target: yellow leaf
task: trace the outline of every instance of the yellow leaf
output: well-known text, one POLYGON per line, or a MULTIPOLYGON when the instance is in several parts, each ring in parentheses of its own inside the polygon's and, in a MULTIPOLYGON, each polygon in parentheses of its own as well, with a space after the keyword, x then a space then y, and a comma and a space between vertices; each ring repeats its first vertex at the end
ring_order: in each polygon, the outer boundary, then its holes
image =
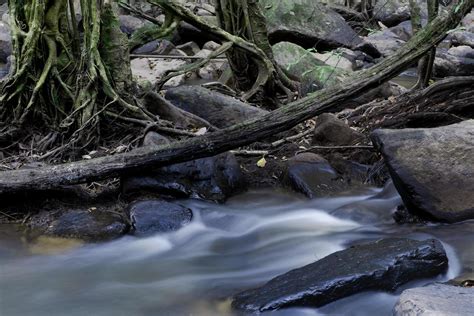
POLYGON ((257 163, 257 166, 261 168, 264 168, 265 167, 267 162, 265 158, 266 157, 262 157, 257 163))

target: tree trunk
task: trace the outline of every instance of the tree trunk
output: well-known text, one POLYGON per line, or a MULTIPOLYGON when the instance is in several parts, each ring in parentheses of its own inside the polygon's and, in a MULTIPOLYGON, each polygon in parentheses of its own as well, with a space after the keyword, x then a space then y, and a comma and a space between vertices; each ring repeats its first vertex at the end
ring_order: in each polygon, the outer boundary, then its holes
POLYGON ((471 10, 474 0, 465 0, 458 7, 452 10, 450 14, 438 17, 421 32, 416 35, 400 49, 397 53, 371 68, 357 74, 342 84, 320 91, 306 98, 295 102, 264 115, 229 128, 172 144, 155 148, 142 148, 126 153, 105 157, 30 170, 5 171, 0 174, 0 193, 10 193, 28 190, 42 190, 54 188, 64 185, 76 184, 105 179, 143 170, 147 168, 163 166, 218 154, 232 149, 252 143, 293 127, 299 123, 327 111, 345 101, 366 92, 397 75, 421 57, 444 38, 447 31, 455 27, 467 12, 471 10))
POLYGON ((80 0, 80 11, 82 19, 79 28, 73 0, 9 0, 10 22, 12 31, 13 53, 14 59, 12 75, 6 79, 0 87, 0 122, 8 122, 8 126, 0 127, 0 137, 13 128, 25 129, 32 126, 42 129, 46 132, 55 131, 64 137, 58 141, 82 145, 97 141, 100 132, 101 118, 105 116, 105 111, 132 113, 133 116, 144 116, 139 108, 128 103, 123 98, 131 83, 131 73, 128 54, 127 39, 119 30, 119 23, 110 0, 80 0))
MULTIPOLYGON (((266 85, 264 93, 270 97, 275 97, 276 89, 281 88, 286 94, 291 90, 297 90, 296 84, 291 81, 275 62, 271 45, 268 39, 266 21, 257 0, 216 0, 216 12, 220 26, 222 29, 231 34, 253 43, 264 52, 267 57, 273 64, 276 70, 274 77, 269 79, 266 85)), ((234 48, 229 51, 227 55, 236 83, 237 88, 243 91, 251 90, 254 84, 258 79, 260 71, 263 71, 260 66, 261 63, 257 60, 249 53, 238 48, 234 48)))

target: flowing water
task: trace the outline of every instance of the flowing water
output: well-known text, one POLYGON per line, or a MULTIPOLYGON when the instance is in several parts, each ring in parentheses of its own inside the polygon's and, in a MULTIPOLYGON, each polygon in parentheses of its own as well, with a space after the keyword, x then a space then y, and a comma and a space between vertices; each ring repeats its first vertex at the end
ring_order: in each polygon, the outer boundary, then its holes
MULTIPOLYGON (((442 241, 448 253, 450 266, 447 274, 434 279, 418 281, 404 286, 403 288, 422 285, 437 280, 446 280, 456 277, 465 266, 474 267, 474 220, 454 225, 400 226, 393 223, 391 213, 401 199, 390 185, 383 190, 369 188, 355 194, 332 198, 309 200, 294 194, 267 191, 251 192, 234 198, 224 205, 188 200, 181 202, 191 207, 196 215, 191 224, 176 232, 143 238, 127 237, 107 243, 83 245, 74 242, 65 245, 71 249, 55 254, 38 254, 41 245, 24 242, 17 233, 0 228, 0 310, 1 316, 14 315, 95 315, 231 315, 229 296, 242 290, 260 285, 274 276, 315 261, 331 253, 343 249, 352 243, 386 237, 406 237, 420 239, 435 237, 442 241)), ((390 315, 401 289, 395 293, 365 292, 343 299, 319 309, 293 309, 278 312, 274 315, 390 315)))

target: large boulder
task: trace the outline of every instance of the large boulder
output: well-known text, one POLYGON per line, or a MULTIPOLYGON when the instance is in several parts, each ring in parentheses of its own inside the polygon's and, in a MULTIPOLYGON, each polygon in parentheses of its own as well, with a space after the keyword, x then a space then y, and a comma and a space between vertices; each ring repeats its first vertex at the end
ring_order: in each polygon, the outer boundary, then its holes
POLYGON ((410 289, 403 291, 393 311, 393 316, 407 316, 430 315, 455 315, 460 316, 473 314, 474 306, 474 287, 462 287, 444 284, 433 284, 423 287, 410 289))
POLYGON ((317 58, 309 51, 300 46, 290 42, 281 42, 274 45, 273 48, 274 57, 277 64, 292 76, 300 79, 302 94, 304 95, 341 82, 349 74, 341 69, 330 66, 317 58))
POLYGON ((435 276, 446 271, 448 264, 448 259, 443 247, 439 241, 433 240, 418 241, 406 239, 384 239, 378 241, 354 246, 332 254, 318 261, 276 277, 259 288, 245 291, 235 296, 232 305, 235 309, 256 313, 298 306, 313 306, 318 307, 347 296, 366 290, 377 290, 392 291, 404 283, 415 279, 435 276))
POLYGON ((259 116, 268 112, 228 96, 199 86, 183 86, 170 89, 166 93, 165 98, 178 107, 184 110, 192 113, 206 120, 210 123, 217 127, 222 128, 228 127, 259 116))
POLYGON ((377 48, 378 51, 385 57, 389 56, 395 53, 405 42, 394 33, 388 30, 380 31, 371 34, 365 38, 366 42, 370 43, 377 48))
POLYGON ((229 153, 225 153, 217 156, 204 158, 160 168, 141 175, 124 178, 122 180, 122 190, 125 195, 130 196, 144 192, 181 198, 189 197, 222 202, 221 201, 234 194, 243 190, 243 176, 235 156, 229 153))
POLYGON ((274 43, 282 41, 291 41, 307 47, 313 47, 313 46, 326 48, 345 47, 351 48, 361 43, 362 39, 356 33, 339 14, 323 5, 317 1, 311 0, 261 0, 260 2, 266 18, 270 41, 274 43))
MULTIPOLYGON (((410 0, 378 0, 375 5, 373 9, 375 19, 382 22, 385 26, 394 26, 404 21, 409 20, 411 16, 410 9, 410 0)), ((427 9, 426 2, 424 1, 417 0, 418 4, 420 5, 422 10, 421 13, 422 17, 427 17, 427 9)))
POLYGON ((45 235, 59 237, 80 239, 93 242, 113 239, 121 236, 129 230, 129 226, 122 216, 118 215, 120 211, 114 207, 100 206, 82 209, 80 208, 48 210, 42 211, 32 217, 29 221, 29 225, 35 233, 39 233, 45 235))
POLYGON ((290 158, 287 163, 282 179, 283 183, 289 186, 296 191, 302 193, 308 197, 313 198, 334 195, 348 189, 348 185, 344 179, 334 170, 326 159, 314 153, 302 153, 290 158))
POLYGON ((193 214, 190 209, 178 204, 169 202, 162 200, 145 200, 132 203, 127 209, 132 225, 132 234, 138 236, 147 236, 157 233, 161 233, 175 231, 188 224, 192 221, 193 214))
POLYGON ((437 49, 433 72, 436 77, 463 76, 469 76, 474 74, 474 58, 471 58, 472 53, 473 49, 471 48, 463 50, 457 47, 449 50, 441 49, 437 49))
POLYGON ((450 37, 451 43, 458 46, 462 45, 466 45, 471 47, 474 48, 474 31, 469 32, 467 31, 459 31, 452 33, 450 37))
POLYGON ((449 222, 455 222, 474 218, 474 164, 474 119, 453 125, 429 129, 377 130, 372 134, 372 140, 383 156, 399 193, 409 210, 415 213, 424 214, 436 219, 449 222))

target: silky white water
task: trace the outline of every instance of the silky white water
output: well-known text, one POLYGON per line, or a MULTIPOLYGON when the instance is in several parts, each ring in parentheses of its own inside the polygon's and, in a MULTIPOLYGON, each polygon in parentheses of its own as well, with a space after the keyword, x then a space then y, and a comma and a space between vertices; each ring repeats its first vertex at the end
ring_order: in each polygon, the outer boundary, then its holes
MULTIPOLYGON (((277 275, 318 260, 353 243, 386 237, 405 237, 419 239, 440 238, 448 252, 450 267, 448 273, 435 279, 417 281, 402 288, 417 286, 438 280, 446 280, 457 276, 465 265, 473 267, 474 221, 453 225, 399 226, 391 219, 391 213, 401 200, 392 187, 384 190, 369 188, 354 195, 340 197, 309 200, 294 194, 267 191, 251 192, 234 198, 222 205, 192 200, 179 201, 192 209, 194 216, 192 223, 176 232, 143 238, 126 237, 111 242, 86 245, 54 255, 32 255, 27 244, 10 236, 9 241, 0 242, 0 315, 71 315, 232 315, 228 297, 242 290, 260 285, 277 275)), ((292 309, 278 312, 274 315, 390 315, 401 289, 395 293, 371 292, 361 293, 333 303, 319 309, 292 309)))

